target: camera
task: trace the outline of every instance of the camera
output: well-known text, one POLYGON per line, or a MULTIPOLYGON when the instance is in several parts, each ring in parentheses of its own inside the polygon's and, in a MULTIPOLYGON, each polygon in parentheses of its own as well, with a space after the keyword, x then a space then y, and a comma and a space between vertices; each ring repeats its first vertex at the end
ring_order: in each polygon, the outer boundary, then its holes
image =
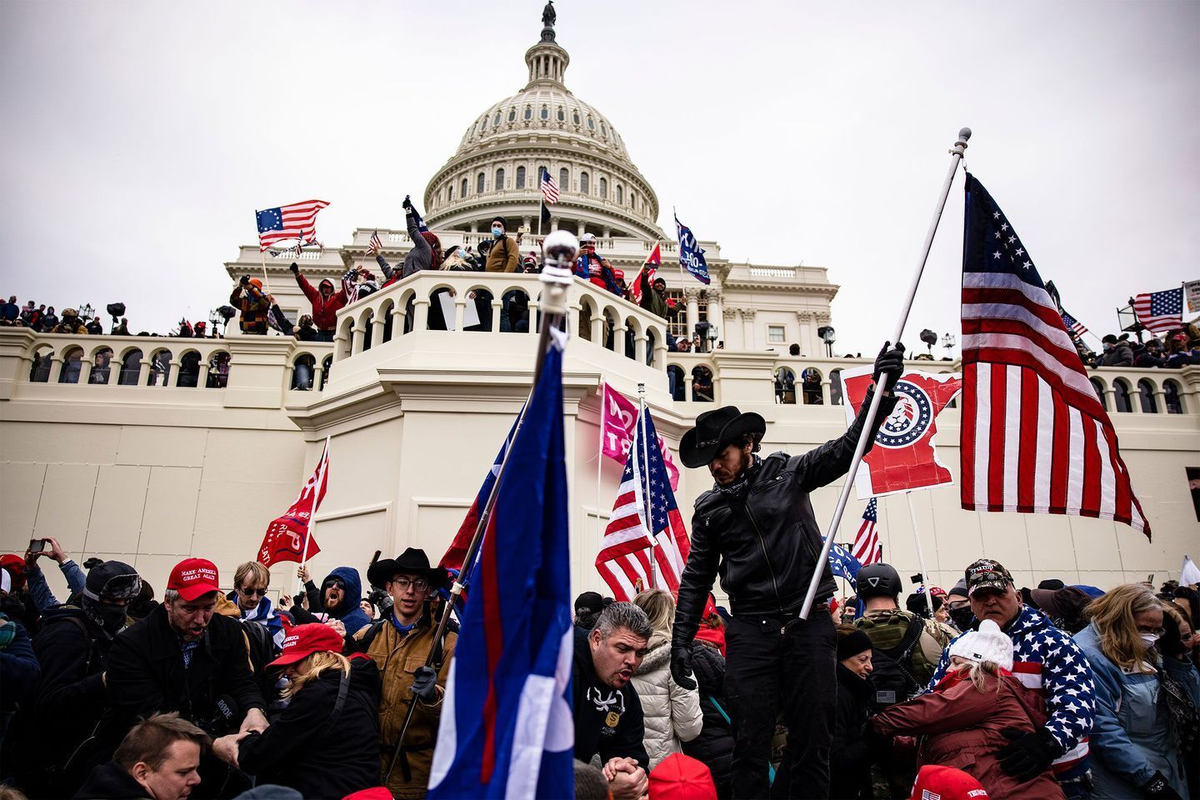
POLYGON ((114 318, 118 318, 124 316, 126 312, 126 307, 124 303, 111 303, 106 306, 107 313, 114 318))
POLYGON ((43 538, 41 539, 30 539, 29 551, 33 553, 38 553, 46 551, 47 540, 43 538))
POLYGON ((392 613, 393 600, 387 592, 378 588, 373 588, 369 593, 367 597, 379 610, 381 618, 385 618, 392 613))
POLYGON ((921 585, 924 581, 923 574, 918 573, 911 576, 910 579, 913 585, 921 585))

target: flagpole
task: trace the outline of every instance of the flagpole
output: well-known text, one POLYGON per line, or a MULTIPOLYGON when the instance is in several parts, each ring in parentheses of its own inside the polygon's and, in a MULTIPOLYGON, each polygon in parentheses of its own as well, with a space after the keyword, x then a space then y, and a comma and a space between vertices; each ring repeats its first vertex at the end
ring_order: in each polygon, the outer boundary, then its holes
POLYGON ((602 382, 600 396, 601 403, 600 408, 600 415, 598 421, 598 451, 597 460, 595 504, 596 508, 596 528, 597 542, 601 542, 602 538, 600 518, 601 507, 600 502, 602 487, 602 469, 604 454, 604 422, 607 405, 607 384, 602 375, 602 382))
MULTIPOLYGON (((322 470, 320 477, 313 487, 314 496, 311 505, 311 510, 307 520, 304 544, 302 551, 301 570, 306 566, 312 529, 315 525, 315 517, 317 501, 321 486, 325 483, 328 464, 327 457, 331 437, 327 436, 319 464, 322 470)), ((304 587, 304 579, 298 575, 298 585, 297 594, 303 593, 304 587)))
MULTIPOLYGON (((567 231, 555 231, 543 243, 544 267, 539 279, 545 286, 540 307, 543 312, 538 348, 530 391, 514 427, 512 437, 499 466, 491 491, 479 515, 476 530, 462 560, 462 567, 450 590, 450 601, 444 605, 433 639, 435 646, 430 649, 424 666, 432 666, 441 653, 441 647, 450 617, 451 608, 456 604, 466 586, 464 575, 470 573, 482 544, 484 533, 490 521, 513 447, 523 425, 529 401, 536 389, 542 370, 546 350, 551 344, 552 333, 564 322, 568 311, 567 296, 573 280, 574 257, 578 250, 578 240, 567 231)), ((411 702, 382 782, 386 785, 399 757, 418 702, 415 697, 411 702)))
POLYGON ((917 519, 911 491, 904 491, 908 507, 917 553, 921 577, 920 585, 925 596, 931 620, 935 612, 931 596, 927 588, 928 576, 920 537, 917 523, 917 519))
POLYGON ((642 456, 642 462, 643 519, 650 548, 650 568, 651 588, 658 588, 655 542, 655 534, 653 527, 649 488, 648 453, 648 426, 646 422, 645 383, 638 383, 639 401, 639 432, 643 437, 642 456))
MULTIPOLYGON (((890 341, 893 345, 901 339, 955 174, 963 157, 972 130, 963 128, 950 151, 952 158, 930 226, 925 239, 923 249, 896 327, 890 341)), ((851 490, 854 485, 858 467, 863 457, 869 438, 864 434, 859 439, 830 524, 820 556, 817 561, 799 616, 806 620, 815 599, 817 590, 824 573, 822 565, 826 563, 851 490)), ((883 395, 881 391, 873 391, 863 431, 869 431, 873 429, 883 395)))

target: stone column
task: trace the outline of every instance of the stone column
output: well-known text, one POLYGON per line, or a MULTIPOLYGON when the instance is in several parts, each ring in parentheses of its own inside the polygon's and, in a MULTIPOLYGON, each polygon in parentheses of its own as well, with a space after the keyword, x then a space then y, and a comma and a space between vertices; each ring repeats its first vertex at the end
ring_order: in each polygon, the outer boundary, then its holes
POLYGON ((323 361, 315 358, 314 375, 312 391, 321 391, 324 371, 323 361))
POLYGON ((635 335, 635 358, 640 365, 646 363, 648 335, 644 331, 635 335))
POLYGON ((743 308, 741 311, 742 315, 744 335, 744 349, 750 350, 754 350, 758 349, 754 321, 756 314, 756 309, 752 308, 743 308))
POLYGON ((163 380, 163 386, 178 386, 179 376, 179 371, 181 362, 173 359, 168 362, 168 371, 163 380))
POLYGON ((416 317, 414 320, 413 331, 416 332, 428 330, 428 313, 431 302, 429 296, 417 296, 414 300, 414 313, 416 317))
POLYGON ((797 342, 800 346, 802 354, 808 356, 817 356, 825 354, 823 343, 819 343, 820 351, 817 351, 818 344, 811 324, 815 314, 807 310, 801 310, 796 312, 799 329, 799 337, 797 342))
POLYGON ((683 290, 686 302, 687 324, 686 336, 692 340, 696 331, 696 326, 699 320, 699 303, 700 289, 696 287, 687 287, 683 290))
POLYGON ((581 239, 585 232, 585 224, 582 220, 577 223, 577 237, 581 239))
POLYGON ((371 347, 374 348, 382 344, 386 319, 381 314, 374 314, 372 318, 371 347))
MULTIPOLYGON (((208 378, 210 366, 209 363, 209 359, 202 356, 200 363, 197 384, 197 389, 203 389, 207 388, 208 378)), ((211 353, 208 357, 211 358, 211 353)))
POLYGON ((602 311, 598 310, 594 314, 591 320, 591 339, 592 343, 601 347, 604 347, 605 325, 605 317, 602 311))
POLYGON ((725 325, 725 343, 726 349, 743 349, 741 340, 742 330, 736 328, 736 322, 739 310, 735 307, 723 307, 723 317, 725 325))
MULTIPOLYGON (((707 304, 707 319, 710 325, 717 327, 717 340, 723 341, 725 336, 725 330, 722 305, 722 293, 717 289, 710 289, 706 291, 707 304)), ((715 340, 712 344, 714 350, 716 346, 715 340)))
POLYGON ((350 355, 353 356, 359 354, 363 351, 365 336, 365 331, 363 325, 355 325, 352 333, 351 348, 350 355))

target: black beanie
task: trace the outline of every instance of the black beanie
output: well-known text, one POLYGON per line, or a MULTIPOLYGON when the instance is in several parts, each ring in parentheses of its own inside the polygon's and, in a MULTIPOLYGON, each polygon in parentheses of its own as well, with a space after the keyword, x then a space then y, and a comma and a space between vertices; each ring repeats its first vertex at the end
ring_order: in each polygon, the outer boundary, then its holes
POLYGON ((132 566, 118 561, 107 561, 89 570, 86 580, 83 595, 91 600, 98 602, 103 595, 116 599, 132 600, 138 596, 143 585, 138 574, 132 566))
POLYGON ((855 631, 839 638, 837 645, 837 657, 839 661, 847 659, 872 649, 872 642, 868 635, 862 630, 855 631))

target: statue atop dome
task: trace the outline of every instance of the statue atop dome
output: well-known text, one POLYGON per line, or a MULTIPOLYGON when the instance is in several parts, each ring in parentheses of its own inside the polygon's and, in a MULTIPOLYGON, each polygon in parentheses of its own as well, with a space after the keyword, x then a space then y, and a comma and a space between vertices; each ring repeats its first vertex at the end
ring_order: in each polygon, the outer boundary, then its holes
POLYGON ((555 36, 554 26, 556 21, 556 12, 553 6, 553 0, 549 0, 543 10, 542 15, 543 29, 541 33, 541 41, 546 42, 555 42, 555 36))

